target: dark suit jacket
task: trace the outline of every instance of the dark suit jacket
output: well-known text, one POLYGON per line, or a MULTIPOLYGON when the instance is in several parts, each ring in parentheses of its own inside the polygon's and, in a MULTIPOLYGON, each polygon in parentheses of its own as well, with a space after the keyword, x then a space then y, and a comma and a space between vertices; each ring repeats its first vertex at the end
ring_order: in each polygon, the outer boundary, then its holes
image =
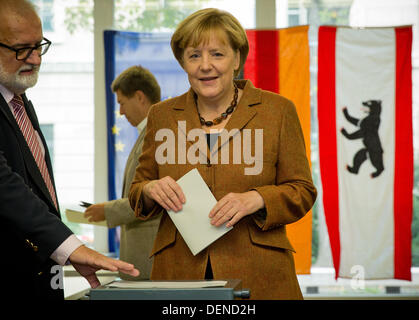
MULTIPOLYGON (((148 181, 161 178, 168 175, 177 180, 192 169, 196 167, 217 200, 219 200, 230 192, 241 193, 254 189, 258 191, 265 201, 265 209, 242 219, 226 234, 194 257, 168 215, 163 214, 152 253, 154 257, 151 279, 204 279, 208 257, 210 258, 214 279, 241 279, 244 288, 250 288, 253 299, 297 299, 302 298, 296 275, 292 253, 293 249, 286 235, 286 224, 297 221, 309 211, 316 198, 316 190, 313 184, 302 132, 295 108, 292 102, 277 94, 255 88, 250 81, 237 81, 237 85, 243 89, 243 94, 234 112, 225 127, 230 133, 236 128, 243 138, 245 129, 250 129, 253 135, 250 142, 252 154, 256 156, 255 160, 262 168, 260 173, 252 175, 245 175, 245 169, 253 167, 244 162, 234 163, 234 137, 225 143, 218 144, 218 154, 228 147, 229 163, 223 164, 218 157, 218 164, 207 163, 208 150, 206 155, 199 154, 202 160, 197 164, 192 164, 188 161, 172 164, 156 162, 156 151, 165 141, 156 141, 156 134, 161 129, 169 130, 174 133, 175 156, 177 160, 180 148, 179 139, 186 140, 186 136, 193 128, 201 129, 192 91, 178 97, 166 100, 152 107, 148 116, 147 131, 135 178, 131 187, 129 198, 132 207, 139 218, 145 219, 163 210, 157 204, 150 213, 143 210, 141 191, 148 181), (263 129, 263 152, 255 153, 255 130, 263 129), (186 121, 186 130, 179 125, 179 121, 186 121)), ((186 141, 186 149, 191 148, 195 141, 186 141)), ((250 143, 243 143, 243 148, 248 147, 250 143)), ((200 213, 208 216, 208 211, 200 213)))
MULTIPOLYGON (((8 105, 0 93, 0 217, 1 221, 0 242, 2 246, 2 262, 0 266, 0 271, 5 282, 2 287, 6 287, 11 294, 20 298, 24 295, 33 298, 63 298, 63 290, 53 290, 50 284, 51 278, 57 275, 51 273, 51 267, 56 263, 48 258, 52 253, 72 232, 61 222, 59 213, 56 209, 30 150, 8 105)), ((46 162, 53 184, 54 180, 51 166, 51 162, 45 141, 39 126, 35 111, 31 103, 22 95, 27 113, 35 129, 39 133, 44 145, 46 162)))

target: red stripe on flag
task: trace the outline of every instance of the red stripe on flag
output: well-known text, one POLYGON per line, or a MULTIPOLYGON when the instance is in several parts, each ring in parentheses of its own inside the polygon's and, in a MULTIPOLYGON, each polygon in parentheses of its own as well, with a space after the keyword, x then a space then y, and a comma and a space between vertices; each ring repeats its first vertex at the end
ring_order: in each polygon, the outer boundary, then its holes
POLYGON ((244 69, 244 78, 251 80, 255 87, 274 92, 279 93, 279 46, 278 41, 279 35, 277 30, 246 30, 249 43, 249 52, 244 69))
POLYGON ((335 277, 337 278, 339 273, 340 259, 339 211, 339 198, 338 177, 337 158, 336 115, 335 68, 335 58, 336 28, 332 27, 320 26, 318 34, 318 110, 319 132, 319 149, 321 178, 323 187, 323 201, 325 217, 328 228, 333 260, 335 271, 335 277))
POLYGON ((401 27, 395 29, 396 39, 396 81, 395 104, 395 128, 396 133, 395 144, 395 166, 394 191, 394 278, 400 279, 411 280, 411 229, 413 205, 412 202, 413 178, 413 140, 412 117, 412 76, 411 72, 412 68, 411 60, 412 38, 412 27, 401 27))

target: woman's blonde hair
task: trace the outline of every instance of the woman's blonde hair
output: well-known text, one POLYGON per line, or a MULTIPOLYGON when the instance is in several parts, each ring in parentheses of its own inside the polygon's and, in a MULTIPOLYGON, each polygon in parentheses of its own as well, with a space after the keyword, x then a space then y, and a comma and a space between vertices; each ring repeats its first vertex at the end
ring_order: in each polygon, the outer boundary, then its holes
POLYGON ((206 43, 214 32, 219 40, 223 40, 226 34, 230 45, 234 51, 239 51, 240 55, 240 63, 239 67, 235 72, 236 77, 244 66, 249 50, 249 46, 247 37, 245 31, 238 20, 228 12, 213 8, 207 8, 195 12, 182 21, 178 26, 171 39, 171 46, 175 57, 182 67, 183 65, 183 54, 186 47, 190 46, 195 47, 202 43, 206 43))

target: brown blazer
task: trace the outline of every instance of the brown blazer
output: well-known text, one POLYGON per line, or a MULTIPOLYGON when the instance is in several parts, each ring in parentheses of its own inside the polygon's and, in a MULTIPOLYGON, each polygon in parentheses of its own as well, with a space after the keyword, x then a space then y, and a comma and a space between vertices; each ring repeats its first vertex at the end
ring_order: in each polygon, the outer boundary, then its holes
MULTIPOLYGON (((215 279, 241 279, 243 288, 250 288, 252 299, 297 299, 302 298, 296 275, 292 253, 293 249, 286 235, 286 224, 292 223, 303 217, 313 205, 317 195, 312 180, 302 132, 295 108, 292 102, 277 94, 255 88, 249 80, 238 80, 236 85, 244 91, 236 109, 224 129, 231 133, 233 129, 238 129, 243 138, 245 129, 251 129, 252 135, 250 152, 255 153, 255 129, 263 129, 263 154, 255 154, 257 163, 262 169, 261 173, 254 175, 244 175, 244 168, 250 168, 257 164, 245 164, 243 155, 240 164, 233 160, 233 148, 234 138, 230 138, 227 143, 218 143, 218 155, 228 146, 229 162, 225 163, 218 158, 218 164, 213 164, 208 159, 209 152, 199 152, 200 161, 196 164, 192 164, 188 161, 180 163, 178 141, 184 141, 190 129, 201 128, 194 100, 192 90, 178 97, 164 101, 153 106, 148 116, 147 130, 142 153, 130 191, 129 198, 131 206, 139 219, 146 219, 164 210, 157 204, 151 212, 143 212, 141 193, 143 187, 149 180, 158 179, 168 175, 177 180, 192 169, 197 168, 217 200, 231 192, 245 192, 253 189, 259 191, 265 202, 265 209, 240 220, 233 229, 194 257, 168 215, 163 214, 152 252, 154 256, 151 279, 203 279, 209 256, 213 273, 215 279), (156 132, 160 129, 169 129, 175 134, 175 163, 158 163, 155 156, 158 147, 169 140, 155 141, 156 132), (186 131, 183 125, 178 125, 181 121, 186 121, 186 131)), ((197 141, 186 141, 187 150, 197 141)), ((212 150, 213 154, 212 159, 217 159, 217 151, 212 150)), ((243 152, 248 144, 243 144, 243 152)))

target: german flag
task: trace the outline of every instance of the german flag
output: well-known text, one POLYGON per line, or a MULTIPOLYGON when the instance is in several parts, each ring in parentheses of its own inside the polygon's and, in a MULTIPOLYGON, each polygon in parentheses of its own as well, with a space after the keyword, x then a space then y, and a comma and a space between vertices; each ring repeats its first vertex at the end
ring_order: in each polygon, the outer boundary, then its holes
MULTIPOLYGON (((298 26, 289 28, 270 30, 246 30, 250 48, 247 61, 244 67, 244 79, 250 79, 255 87, 278 93, 291 100, 295 104, 304 135, 308 159, 310 160, 310 77, 309 65, 310 57, 309 53, 308 26, 298 26)), ((287 226, 287 234, 296 251, 295 258, 297 274, 309 274, 311 266, 312 217, 311 210, 305 217, 297 222, 287 226)))

